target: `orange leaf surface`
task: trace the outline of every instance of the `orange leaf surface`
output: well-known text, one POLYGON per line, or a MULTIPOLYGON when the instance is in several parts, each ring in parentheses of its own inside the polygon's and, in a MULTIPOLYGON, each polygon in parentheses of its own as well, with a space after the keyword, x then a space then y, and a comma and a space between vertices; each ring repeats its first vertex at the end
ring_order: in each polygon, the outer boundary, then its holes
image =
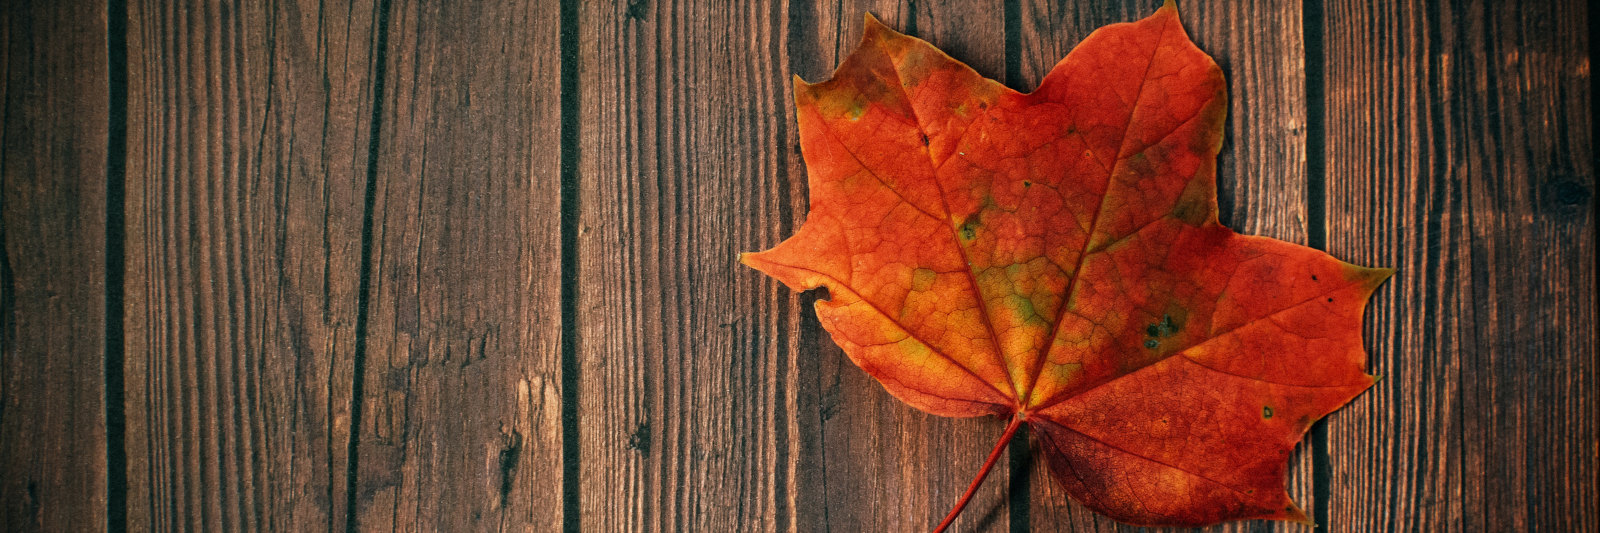
POLYGON ((1245 517, 1307 521, 1284 490, 1287 455, 1311 424, 1370 387, 1359 325, 1370 294, 1392 271, 1353 266, 1311 248, 1266 238, 1238 235, 1217 221, 1215 167, 1226 110, 1225 84, 1219 67, 1190 41, 1171 2, 1143 21, 1099 28, 1059 63, 1033 93, 1021 94, 981 75, 923 41, 894 32, 868 16, 863 41, 827 82, 795 84, 801 145, 809 174, 811 207, 800 231, 771 250, 743 255, 740 260, 798 290, 826 287, 831 298, 815 305, 821 323, 852 360, 900 400, 927 413, 956 417, 999 415, 1030 424, 1056 480, 1081 503, 1122 522, 1151 525, 1198 525, 1245 517))

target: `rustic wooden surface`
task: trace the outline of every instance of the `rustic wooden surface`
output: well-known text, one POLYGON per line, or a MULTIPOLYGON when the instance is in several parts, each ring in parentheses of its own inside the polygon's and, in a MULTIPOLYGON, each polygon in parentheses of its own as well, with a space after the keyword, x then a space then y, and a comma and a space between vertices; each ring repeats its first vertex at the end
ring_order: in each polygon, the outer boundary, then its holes
POLYGON ((371 107, 374 21, 372 4, 263 8, 253 3, 174 6, 162 1, 127 4, 127 257, 125 338, 128 526, 136 530, 222 530, 344 527, 346 517, 346 478, 358 323, 362 227, 371 107))
MULTIPOLYGON (((918 530, 933 526, 960 494, 1004 424, 926 416, 897 403, 832 345, 809 309, 819 294, 795 294, 735 262, 736 253, 772 246, 805 220, 806 188, 791 105, 791 76, 822 80, 859 39, 863 11, 940 46, 985 74, 1025 91, 1094 27, 1147 15, 1159 2, 1017 0, 680 3, 641 0, 542 2, 367 0, 172 3, 8 2, 0 16, 0 458, 0 530, 288 530, 527 531, 918 530)), ((1245 232, 1310 244, 1357 263, 1399 268, 1368 311, 1369 363, 1380 384, 1315 428, 1291 460, 1290 493, 1329 531, 1600 531, 1600 363, 1596 360, 1592 15, 1579 0, 1395 2, 1241 0, 1183 4, 1186 30, 1228 73, 1231 111, 1218 174, 1224 222, 1245 232)), ((1014 447, 956 526, 959 531, 1127 530, 1066 499, 1023 445, 1014 447)), ((1313 531, 1305 526, 1251 521, 1217 531, 1313 531)))
POLYGON ((1593 531, 1600 529, 1597 457, 1600 453, 1600 384, 1597 380, 1595 299, 1594 164, 1590 24, 1581 3, 1473 1, 1442 8, 1418 3, 1327 2, 1326 8, 1326 244, 1330 252, 1361 262, 1390 264, 1402 271, 1376 297, 1367 322, 1373 373, 1385 376, 1372 391, 1328 421, 1332 495, 1325 512, 1328 522, 1362 530, 1593 531))
POLYGON ((43 0, 10 2, 0 12, 0 149, 0 316, 0 525, 13 530, 90 530, 108 521, 108 453, 121 452, 108 446, 105 362, 110 305, 107 260, 110 141, 110 83, 105 10, 43 0))
POLYGON ((372 125, 379 137, 372 147, 366 237, 371 257, 362 284, 370 284, 365 336, 357 339, 356 363, 359 433, 352 449, 358 456, 350 525, 372 530, 433 531, 551 531, 561 524, 562 442, 560 358, 560 223, 560 101, 552 83, 560 75, 559 10, 546 2, 484 2, 383 2, 379 18, 383 33, 376 40, 382 53, 373 73, 381 89, 372 125))

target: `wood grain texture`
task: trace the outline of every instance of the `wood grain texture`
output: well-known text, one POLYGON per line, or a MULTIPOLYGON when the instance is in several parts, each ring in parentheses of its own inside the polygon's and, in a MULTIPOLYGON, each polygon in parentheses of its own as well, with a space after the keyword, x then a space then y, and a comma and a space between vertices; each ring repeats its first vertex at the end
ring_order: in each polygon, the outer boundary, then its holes
POLYGON ((107 432, 104 401, 104 345, 106 337, 106 264, 108 101, 106 10, 90 3, 8 2, 0 14, 0 121, 0 529, 11 531, 90 531, 104 528, 107 517, 107 432))
POLYGON ((129 129, 127 179, 126 376, 129 530, 335 530, 344 526, 362 212, 370 110, 374 4, 360 1, 314 5, 205 2, 182 6, 161 2, 133 2, 128 9, 129 129))
POLYGON ((363 366, 355 527, 375 531, 555 531, 562 522, 560 331, 559 81, 558 6, 547 2, 399 2, 389 6, 380 112, 371 242, 370 318, 363 366))
POLYGON ((736 254, 759 236, 776 236, 769 225, 749 222, 759 213, 794 213, 789 198, 767 198, 773 187, 788 191, 792 160, 785 158, 792 140, 783 122, 788 72, 782 65, 783 10, 775 4, 723 5, 641 2, 584 3, 576 21, 581 65, 578 241, 578 330, 582 338, 579 359, 580 527, 586 531, 789 529, 797 519, 788 480, 793 474, 792 390, 794 341, 783 337, 794 325, 793 297, 780 296, 736 263, 736 254))
MULTIPOLYGON (((925 531, 952 506, 1005 426, 1001 420, 933 418, 898 403, 835 346, 811 311, 821 291, 798 295, 736 262, 736 253, 774 246, 804 222, 808 204, 790 77, 822 81, 857 43, 865 11, 1024 91, 1096 27, 1148 16, 1159 0, 700 1, 430 2, 395 0, 131 2, 123 19, 102 4, 12 1, 0 13, 0 531, 188 530, 925 531), (107 391, 105 361, 120 347, 124 387, 107 391), (124 448, 109 447, 108 411, 125 415, 124 448), (118 56, 118 23, 126 23, 126 64, 118 56), (127 250, 121 269, 107 265, 117 243, 127 250), (563 375, 562 354, 577 356, 577 373, 563 375), (126 118, 112 100, 126 90, 126 118)), ((1402 2, 1240 0, 1180 5, 1189 35, 1225 69, 1231 104, 1218 175, 1223 221, 1243 233, 1321 244, 1346 261, 1400 269, 1373 299, 1366 330, 1377 385, 1324 423, 1325 438, 1291 457, 1289 493, 1331 531, 1600 531, 1600 360, 1596 360, 1595 173, 1590 6, 1577 0, 1402 2)), ((1130 531, 1071 502, 1023 449, 1001 462, 955 531, 1130 531)), ((1298 525, 1249 521, 1213 531, 1311 531, 1298 525)))
POLYGON ((1398 266, 1396 277, 1378 295, 1368 321, 1375 373, 1385 375, 1366 400, 1336 414, 1330 432, 1332 474, 1330 530, 1593 531, 1600 529, 1595 446, 1600 434, 1596 352, 1593 116, 1588 12, 1584 2, 1460 2, 1444 7, 1411 2, 1383 4, 1337 1, 1326 5, 1328 243, 1333 252, 1363 263, 1398 266))
MULTIPOLYGON (((1186 2, 1179 6, 1183 24, 1190 38, 1222 67, 1228 86, 1228 115, 1217 175, 1221 223, 1246 235, 1260 235, 1302 244, 1308 243, 1305 73, 1300 4, 1287 2, 1249 1, 1245 2, 1186 2)), ((1031 90, 1075 45, 1101 26, 1145 18, 1158 7, 1154 2, 1103 1, 1066 4, 1034 0, 1021 3, 1019 90, 1031 90)), ((1051 477, 1043 461, 1035 461, 1032 480, 1031 529, 1035 531, 1105 531, 1127 529, 1073 501, 1051 477)), ((1302 442, 1290 459, 1288 490, 1293 500, 1309 513, 1322 503, 1314 500, 1312 451, 1308 442, 1302 442)), ((1309 527, 1286 523, 1255 521, 1217 527, 1218 531, 1311 531, 1309 527)))

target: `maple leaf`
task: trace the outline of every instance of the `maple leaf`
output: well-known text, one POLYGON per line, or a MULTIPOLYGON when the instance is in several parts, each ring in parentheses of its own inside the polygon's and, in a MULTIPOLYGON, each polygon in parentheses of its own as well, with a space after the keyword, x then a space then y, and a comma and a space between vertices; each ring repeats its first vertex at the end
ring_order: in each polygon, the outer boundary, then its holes
POLYGON ((955 417, 995 415, 1011 418, 1001 440, 941 530, 959 513, 1022 422, 1030 424, 1056 480, 1082 504, 1122 522, 1145 525, 1200 525, 1245 518, 1308 521, 1284 490, 1287 455, 1313 423, 1371 386, 1359 329, 1367 299, 1393 271, 1353 266, 1314 249, 1271 239, 1238 235, 1217 221, 1215 167, 1227 105, 1221 69, 1189 40, 1170 1, 1147 19, 1099 28, 1055 67, 1034 93, 1021 94, 982 76, 923 41, 894 32, 868 15, 862 43, 825 83, 795 82, 800 136, 812 197, 808 219, 798 233, 769 251, 741 255, 741 261, 800 291, 825 286, 831 298, 815 304, 820 322, 851 359, 900 400, 927 413, 955 417))

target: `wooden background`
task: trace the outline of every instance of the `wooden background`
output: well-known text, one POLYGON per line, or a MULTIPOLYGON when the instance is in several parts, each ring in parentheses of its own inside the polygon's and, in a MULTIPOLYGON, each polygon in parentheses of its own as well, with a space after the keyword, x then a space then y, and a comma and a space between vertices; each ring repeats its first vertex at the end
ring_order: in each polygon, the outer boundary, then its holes
MULTIPOLYGON (((818 295, 793 293, 735 262, 736 253, 772 246, 804 221, 807 190, 791 106, 790 74, 822 80, 859 38, 863 11, 942 47, 987 75, 1026 90, 1093 28, 1150 14, 1158 1, 948 0, 700 3, 660 0, 543 2, 368 0, 206 2, 6 0, 0 19, 0 248, 0 529, 11 531, 181 530, 912 531, 930 528, 963 490, 1004 423, 928 417, 897 403, 832 345, 808 308, 818 295)), ((1292 459, 1291 493, 1329 531, 1600 531, 1600 385, 1596 354, 1593 14, 1582 1, 1191 0, 1182 6, 1186 29, 1227 72, 1232 102, 1219 172, 1224 222, 1244 232, 1309 244, 1356 263, 1400 269, 1375 296, 1365 330, 1378 385, 1316 428, 1292 459)), ((956 526, 961 531, 1108 531, 1121 528, 1068 501, 1018 445, 956 526)), ((1218 530, 1310 531, 1302 526, 1247 522, 1218 530)))

